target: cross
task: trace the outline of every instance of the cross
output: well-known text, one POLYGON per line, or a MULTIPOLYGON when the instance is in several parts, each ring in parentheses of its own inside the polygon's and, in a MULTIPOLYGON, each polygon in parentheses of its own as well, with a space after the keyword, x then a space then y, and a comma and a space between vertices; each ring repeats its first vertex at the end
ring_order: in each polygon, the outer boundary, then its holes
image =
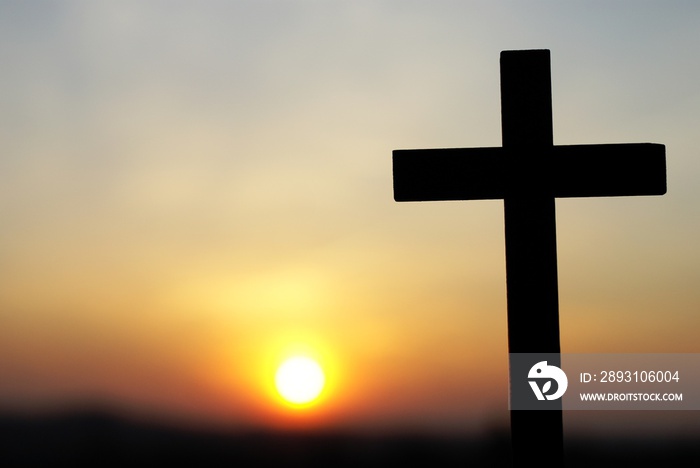
MULTIPOLYGON (((505 220, 508 343, 509 353, 560 353, 556 248, 555 197, 589 197, 661 195, 666 192, 665 146, 659 143, 553 146, 551 83, 549 50, 501 51, 501 80, 502 147, 486 148, 398 150, 393 151, 393 175, 395 201, 423 201, 503 199, 505 220)), ((563 428, 560 402, 558 409, 543 411, 510 410, 514 466, 554 467, 563 465, 563 428)))

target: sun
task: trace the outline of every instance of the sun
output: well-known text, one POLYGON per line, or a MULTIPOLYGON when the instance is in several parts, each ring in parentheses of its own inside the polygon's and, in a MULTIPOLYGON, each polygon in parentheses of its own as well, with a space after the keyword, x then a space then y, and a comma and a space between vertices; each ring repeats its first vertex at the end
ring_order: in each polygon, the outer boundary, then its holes
POLYGON ((277 390, 280 395, 286 402, 296 406, 301 406, 309 404, 315 401, 320 395, 325 385, 326 381, 325 375, 320 365, 314 360, 308 357, 302 356, 295 356, 287 359, 279 366, 275 375, 275 385, 277 390))

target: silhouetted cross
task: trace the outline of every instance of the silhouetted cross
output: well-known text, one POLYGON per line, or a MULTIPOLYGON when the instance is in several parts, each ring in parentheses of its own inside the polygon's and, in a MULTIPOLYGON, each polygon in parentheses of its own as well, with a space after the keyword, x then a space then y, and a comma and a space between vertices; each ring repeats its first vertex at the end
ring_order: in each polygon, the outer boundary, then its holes
MULTIPOLYGON (((661 195, 666 192, 665 148, 661 143, 553 146, 550 59, 549 49, 520 51, 503 51, 500 58, 501 80, 502 148, 399 150, 393 152, 394 197, 396 201, 417 201, 503 199, 505 216, 508 335, 509 353, 560 353, 556 248, 555 197, 584 197, 661 195)), ((511 428, 515 466, 559 466, 563 463, 561 405, 558 411, 511 411, 511 428)))

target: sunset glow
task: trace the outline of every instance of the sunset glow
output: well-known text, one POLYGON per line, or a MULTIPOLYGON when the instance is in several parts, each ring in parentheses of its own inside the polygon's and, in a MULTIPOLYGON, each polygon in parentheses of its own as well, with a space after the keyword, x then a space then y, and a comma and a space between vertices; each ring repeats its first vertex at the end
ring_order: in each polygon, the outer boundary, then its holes
MULTIPOLYGON (((382 432, 479 433, 508 426, 508 334, 503 201, 395 203, 392 176, 392 150, 412 148, 473 148, 502 146, 499 54, 505 49, 551 49, 554 144, 561 145, 655 142, 667 145, 668 193, 662 197, 570 198, 556 200, 557 263, 561 350, 566 353, 694 353, 700 351, 700 183, 700 86, 700 3, 696 2, 582 2, 403 2, 392 0, 345 2, 234 1, 172 2, 101 2, 56 0, 52 2, 0 2, 0 224, 0 414, 70 413, 95 408, 135 417, 249 430, 382 432), (317 364, 292 364, 303 356, 317 364)), ((634 421, 579 412, 565 416, 566 431, 700 434, 700 417, 649 413, 634 421)), ((537 326, 538 305, 532 306, 532 322, 537 326)))

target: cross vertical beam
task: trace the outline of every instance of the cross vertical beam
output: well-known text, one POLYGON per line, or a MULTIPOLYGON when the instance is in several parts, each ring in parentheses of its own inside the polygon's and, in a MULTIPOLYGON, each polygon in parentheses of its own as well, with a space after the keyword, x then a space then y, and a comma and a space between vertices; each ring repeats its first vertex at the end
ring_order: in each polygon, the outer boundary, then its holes
MULTIPOLYGON (((507 165, 508 189, 504 198, 507 290, 508 339, 509 353, 560 353, 555 210, 555 201, 547 182, 553 143, 550 55, 548 50, 506 51, 501 53, 501 91, 502 139, 507 165)), ((511 410, 511 428, 514 466, 561 466, 563 462, 563 429, 562 414, 560 410, 537 411, 511 410)), ((559 361, 550 363, 559 366, 559 361)))

